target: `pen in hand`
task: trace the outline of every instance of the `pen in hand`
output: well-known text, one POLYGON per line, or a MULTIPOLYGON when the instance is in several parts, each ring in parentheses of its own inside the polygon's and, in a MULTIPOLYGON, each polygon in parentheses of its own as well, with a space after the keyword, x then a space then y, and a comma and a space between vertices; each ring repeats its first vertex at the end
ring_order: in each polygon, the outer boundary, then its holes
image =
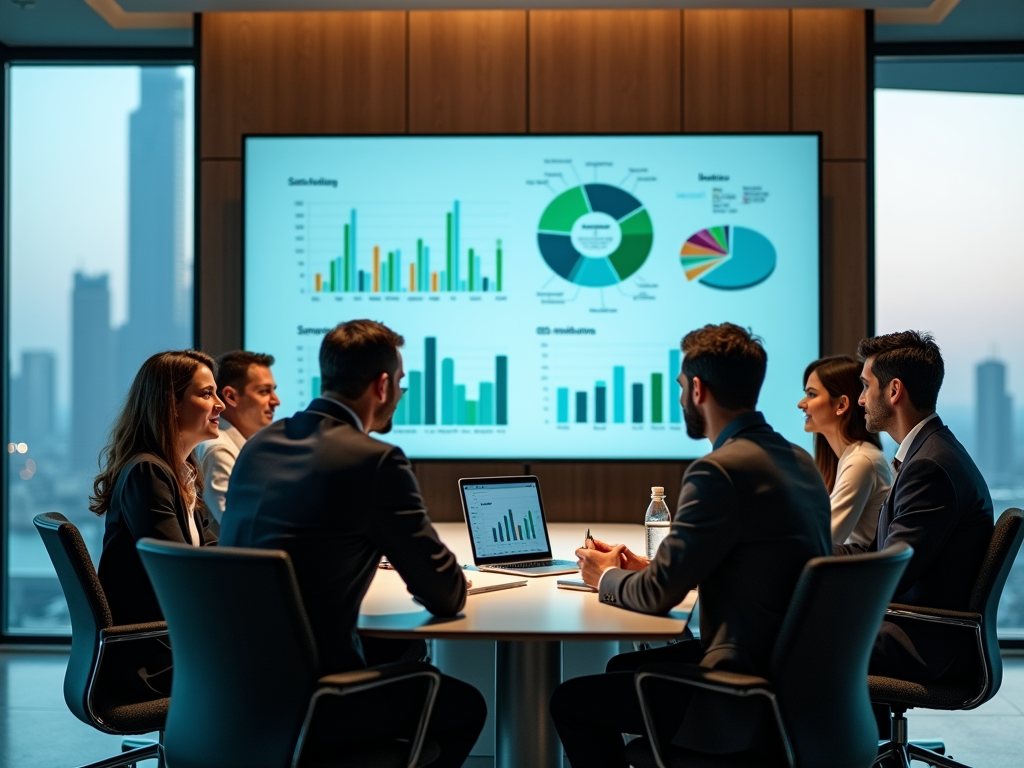
POLYGON ((594 543, 594 539, 591 533, 589 527, 586 532, 584 543, 584 548, 591 549, 596 549, 596 545, 594 543))

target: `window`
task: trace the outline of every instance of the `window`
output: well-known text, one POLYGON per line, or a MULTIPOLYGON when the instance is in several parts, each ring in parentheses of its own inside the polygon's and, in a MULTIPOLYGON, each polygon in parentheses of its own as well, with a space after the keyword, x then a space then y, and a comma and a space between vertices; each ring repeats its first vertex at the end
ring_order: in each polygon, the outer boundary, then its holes
POLYGON ((102 544, 103 522, 87 510, 88 499, 110 422, 142 361, 155 351, 192 345, 193 67, 170 66, 59 66, 13 65, 9 71, 7 221, 6 363, 4 440, 7 480, 3 501, 5 524, 3 627, 7 635, 69 634, 71 624, 62 592, 32 520, 40 512, 59 511, 80 528, 95 561, 102 544))
MULTIPOLYGON (((1024 77, 1024 60, 957 60, 951 58, 879 62, 875 100, 876 130, 876 332, 883 333, 910 328, 932 331, 944 353, 946 373, 937 412, 971 454, 988 482, 997 516, 1010 507, 1024 507, 1024 306, 1020 300, 1020 287, 1024 282, 1024 246, 1019 223, 1024 206, 1024 77)), ((1019 556, 1005 587, 998 617, 1001 638, 1024 638, 1024 556, 1019 556)))

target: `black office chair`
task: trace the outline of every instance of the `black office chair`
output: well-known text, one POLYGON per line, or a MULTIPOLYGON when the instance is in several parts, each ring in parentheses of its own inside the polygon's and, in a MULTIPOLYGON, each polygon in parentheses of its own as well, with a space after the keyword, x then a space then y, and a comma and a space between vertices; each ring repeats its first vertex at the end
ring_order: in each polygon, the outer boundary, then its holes
MULTIPOLYGON (((72 623, 72 647, 64 682, 64 695, 67 706, 79 720, 103 732, 116 735, 134 735, 163 730, 168 711, 169 698, 160 698, 143 701, 125 701, 106 680, 110 645, 168 636, 165 622, 115 626, 106 598, 86 546, 78 529, 61 514, 50 512, 35 516, 34 523, 48 552, 66 598, 72 623)), ((120 754, 91 764, 82 768, 116 768, 133 765, 140 760, 157 758, 162 767, 163 762, 160 744, 155 742, 124 751, 120 754)))
POLYGON ((909 743, 906 711, 914 707, 943 710, 968 710, 981 706, 997 693, 1002 681, 1002 661, 997 635, 997 610, 1004 585, 1024 538, 1024 513, 1020 508, 1006 509, 997 522, 966 612, 953 611, 891 604, 886 614, 901 620, 919 620, 958 628, 973 635, 977 657, 973 660, 976 679, 968 682, 948 681, 921 684, 882 676, 868 676, 871 701, 889 706, 891 711, 891 739, 879 748, 878 763, 910 768, 910 761, 915 760, 944 768, 968 768, 941 753, 946 751, 941 743, 909 743))
MULTIPOLYGON (((169 626, 175 661, 172 703, 168 717, 164 745, 168 763, 175 768, 293 768, 322 765, 415 767, 428 765, 440 754, 437 745, 424 739, 440 678, 439 672, 428 664, 409 661, 318 678, 317 651, 288 554, 281 551, 219 547, 196 547, 144 538, 137 547, 169 626), (315 728, 318 702, 325 697, 356 697, 365 690, 406 682, 394 695, 407 695, 410 684, 423 695, 423 705, 418 727, 406 739, 348 750, 341 760, 303 754, 315 728)), ((343 731, 345 724, 331 723, 329 727, 343 731)))
POLYGON ((866 682, 869 656, 887 604, 912 556, 912 549, 902 544, 882 552, 846 557, 823 557, 810 560, 801 574, 776 641, 767 678, 685 665, 660 664, 642 667, 634 676, 646 726, 646 737, 628 743, 626 754, 633 768, 747 768, 753 766, 800 768, 869 768, 877 755, 877 726, 871 709, 866 682), (709 755, 690 751, 670 744, 678 721, 663 717, 651 695, 653 688, 677 684, 743 699, 760 699, 773 715, 781 743, 775 754, 709 755))

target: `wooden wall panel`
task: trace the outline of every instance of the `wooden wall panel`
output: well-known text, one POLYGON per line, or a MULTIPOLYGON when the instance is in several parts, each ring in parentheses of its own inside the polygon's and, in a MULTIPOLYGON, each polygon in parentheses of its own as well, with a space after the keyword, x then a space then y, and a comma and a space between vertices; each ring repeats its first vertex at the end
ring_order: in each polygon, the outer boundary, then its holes
POLYGON ((867 311, 868 297, 867 272, 867 183, 866 164, 859 162, 825 162, 823 172, 823 267, 824 347, 827 354, 854 354, 858 343, 866 334, 868 323, 867 311))
POLYGON ((529 19, 529 81, 530 131, 535 132, 671 132, 680 130, 680 97, 681 59, 680 12, 675 10, 611 11, 531 11, 529 19))
POLYGON ((865 159, 867 150, 866 117, 866 72, 865 13, 861 10, 792 10, 792 131, 823 131, 823 159, 865 159))
POLYGON ((199 186, 200 202, 200 254, 195 284, 200 319, 199 328, 200 348, 213 356, 242 346, 241 312, 242 298, 242 249, 241 160, 207 160, 201 162, 199 186))
POLYGON ((512 476, 525 474, 524 463, 512 462, 415 462, 414 469, 432 521, 437 522, 460 522, 464 520, 458 488, 458 480, 465 477, 512 476))
POLYGON ((406 39, 406 15, 401 12, 327 12, 319 13, 216 13, 203 15, 201 85, 201 157, 240 157, 242 133, 394 133, 406 130, 406 39))
POLYGON ((409 13, 409 131, 413 133, 521 133, 526 131, 527 11, 427 11, 409 13))
POLYGON ((540 478, 546 512, 549 520, 556 522, 622 522, 642 524, 646 509, 650 502, 650 487, 662 484, 666 489, 667 501, 671 509, 675 508, 686 462, 673 462, 604 462, 600 463, 578 462, 538 462, 530 464, 530 472, 540 478))
POLYGON ((683 125, 686 132, 789 131, 790 125, 789 10, 685 10, 683 14, 683 125))

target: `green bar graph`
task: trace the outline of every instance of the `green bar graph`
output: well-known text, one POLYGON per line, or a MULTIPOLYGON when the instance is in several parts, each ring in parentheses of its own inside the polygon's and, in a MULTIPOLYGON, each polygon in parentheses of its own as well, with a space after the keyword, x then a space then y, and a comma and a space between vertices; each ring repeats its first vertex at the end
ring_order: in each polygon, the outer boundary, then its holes
MULTIPOLYGON (((666 382, 675 382, 679 372, 680 354, 679 350, 670 350, 668 358, 668 371, 656 371, 649 374, 650 395, 648 400, 645 391, 646 384, 642 379, 627 385, 626 365, 611 366, 611 393, 606 379, 597 380, 593 385, 594 401, 593 409, 589 409, 588 392, 564 386, 556 386, 556 423, 560 425, 574 424, 606 424, 610 421, 615 424, 665 424, 669 416, 673 425, 681 422, 678 404, 671 400, 666 414, 666 382)), ((671 396, 678 400, 679 387, 677 383, 668 387, 671 396)))
POLYGON ((659 373, 652 373, 651 378, 651 421, 658 424, 663 423, 663 374, 659 373))

